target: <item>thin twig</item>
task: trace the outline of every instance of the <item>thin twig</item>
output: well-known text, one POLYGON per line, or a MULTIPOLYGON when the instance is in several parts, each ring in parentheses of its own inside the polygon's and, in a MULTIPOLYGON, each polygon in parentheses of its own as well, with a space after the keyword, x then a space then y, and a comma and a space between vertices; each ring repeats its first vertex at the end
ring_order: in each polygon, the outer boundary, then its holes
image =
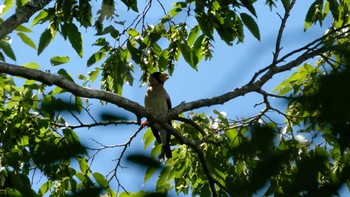
POLYGON ((114 169, 107 174, 107 176, 111 175, 111 176, 108 181, 109 183, 114 177, 117 181, 118 185, 118 192, 119 190, 119 186, 127 193, 128 193, 126 189, 122 186, 121 182, 118 177, 117 174, 118 170, 121 166, 121 162, 124 155, 127 149, 130 145, 133 140, 134 139, 135 139, 138 134, 144 127, 142 126, 140 126, 137 131, 136 130, 132 136, 131 135, 128 141, 121 145, 118 145, 124 147, 121 152, 119 156, 115 161, 117 161, 117 163, 114 169))

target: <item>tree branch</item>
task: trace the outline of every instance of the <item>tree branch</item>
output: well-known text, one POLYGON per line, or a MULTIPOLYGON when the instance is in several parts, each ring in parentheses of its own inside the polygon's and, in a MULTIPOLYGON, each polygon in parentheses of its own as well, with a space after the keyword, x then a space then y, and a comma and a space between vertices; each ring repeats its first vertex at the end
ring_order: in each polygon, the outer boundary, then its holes
POLYGON ((217 192, 215 187, 215 183, 216 184, 220 187, 227 192, 229 192, 229 190, 217 180, 213 177, 207 164, 205 157, 204 151, 194 142, 181 135, 178 131, 168 124, 166 124, 166 117, 161 117, 157 118, 156 116, 156 121, 164 128, 173 135, 179 140, 181 144, 185 144, 196 152, 205 174, 208 179, 212 194, 213 197, 217 196, 217 192))
POLYGON ((71 129, 84 128, 88 128, 100 126, 115 125, 123 124, 128 125, 134 124, 137 125, 138 123, 137 121, 129 120, 109 120, 111 121, 107 121, 91 123, 87 124, 83 123, 75 125, 67 125, 59 123, 53 123, 54 125, 63 128, 61 127, 66 127, 71 129))
MULTIPOLYGON (((145 108, 139 104, 126 98, 117 95, 111 92, 79 86, 74 82, 67 79, 62 76, 28 68, 6 63, 0 63, 0 73, 4 73, 38 81, 48 85, 55 85, 77 96, 88 98, 92 98, 101 100, 112 103, 124 109, 133 113, 139 117, 145 117, 153 119, 156 115, 149 109, 145 108)), ((306 60, 314 57, 320 53, 319 50, 308 50, 294 60, 284 65, 277 67, 272 67, 258 80, 253 83, 250 82, 243 86, 221 95, 215 97, 193 101, 188 103, 182 103, 168 111, 165 116, 167 119, 176 118, 180 113, 207 106, 210 106, 219 104, 223 104, 235 98, 251 92, 255 92, 261 89, 264 84, 276 74, 290 69, 299 65, 306 60)))
POLYGON ((5 73, 11 75, 22 77, 29 79, 36 80, 48 85, 55 85, 64 89, 69 92, 70 92, 76 96, 99 99, 104 101, 112 103, 120 107, 137 115, 137 116, 141 116, 145 117, 150 116, 152 110, 147 110, 142 106, 135 102, 123 97, 117 95, 111 92, 101 90, 93 89, 77 85, 76 83, 67 79, 62 76, 45 72, 11 64, 4 63, 0 63, 0 73, 5 73))
POLYGON ((0 39, 12 32, 15 29, 22 24, 29 21, 30 17, 32 16, 38 11, 42 9, 53 0, 32 0, 23 6, 17 9, 15 13, 6 20, 0 25, 0 39))
POLYGON ((279 55, 280 52, 282 48, 281 47, 282 36, 285 28, 286 23, 290 14, 290 12, 292 9, 296 1, 297 0, 292 0, 290 3, 289 7, 285 7, 285 13, 281 23, 277 37, 275 49, 273 60, 273 65, 277 65, 275 63, 277 62, 279 55))

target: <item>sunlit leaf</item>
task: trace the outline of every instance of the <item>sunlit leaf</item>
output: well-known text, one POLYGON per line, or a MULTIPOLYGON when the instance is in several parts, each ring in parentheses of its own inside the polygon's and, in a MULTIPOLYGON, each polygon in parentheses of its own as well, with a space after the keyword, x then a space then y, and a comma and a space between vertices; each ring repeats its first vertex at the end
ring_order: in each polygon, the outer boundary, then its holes
POLYGON ((192 45, 194 42, 200 31, 200 30, 199 26, 195 26, 195 27, 191 29, 190 34, 189 34, 187 42, 188 46, 192 46, 192 45))
POLYGON ((67 56, 54 56, 56 57, 52 57, 50 60, 52 66, 55 66, 60 65, 66 63, 70 61, 70 58, 67 56))
POLYGON ((144 144, 144 149, 146 149, 155 139, 155 138, 151 130, 151 128, 147 128, 145 133, 144 134, 143 138, 144 144))
POLYGON ((18 26, 15 30, 21 32, 26 32, 27 33, 32 32, 32 30, 22 25, 18 26))
POLYGON ((34 49, 37 49, 35 43, 25 34, 21 32, 18 32, 17 34, 25 44, 26 44, 34 49))
POLYGON ((12 7, 14 5, 15 1, 11 0, 5 0, 4 3, 5 7, 3 8, 1 13, 0 14, 2 16, 8 12, 12 7))
POLYGON ((109 187, 109 186, 108 182, 104 176, 97 172, 93 173, 93 176, 96 181, 101 188, 105 188, 104 189, 109 187))
POLYGON ((127 31, 128 34, 133 37, 140 35, 139 34, 137 30, 131 28, 130 27, 127 31))
POLYGON ((53 187, 53 182, 50 180, 49 180, 46 182, 40 187, 39 192, 42 196, 43 195, 46 194, 50 189, 51 191, 52 185, 53 187))
POLYGON ((157 168, 153 168, 149 167, 151 168, 147 168, 146 172, 144 176, 144 182, 147 182, 152 176, 156 172, 157 168))
POLYGON ((38 63, 34 62, 32 62, 24 64, 21 66, 32 69, 36 69, 36 70, 40 68, 40 65, 38 63))
POLYGON ((33 26, 37 24, 48 16, 48 12, 45 10, 41 10, 37 16, 32 20, 34 21, 32 21, 30 26, 33 26))
POLYGON ((100 71, 99 67, 98 69, 97 67, 94 71, 90 71, 88 74, 90 78, 89 80, 92 82, 94 82, 96 79, 100 71))

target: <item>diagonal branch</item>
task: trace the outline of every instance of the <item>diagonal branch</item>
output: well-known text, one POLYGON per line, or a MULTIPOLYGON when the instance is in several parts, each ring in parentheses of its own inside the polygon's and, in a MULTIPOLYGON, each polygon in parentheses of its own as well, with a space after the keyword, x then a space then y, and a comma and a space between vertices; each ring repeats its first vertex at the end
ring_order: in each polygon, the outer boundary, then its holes
POLYGON ((37 12, 44 8, 44 7, 48 4, 53 0, 32 0, 23 6, 17 9, 15 13, 6 20, 0 25, 0 39, 12 32, 15 29, 22 24, 29 21, 30 17, 32 16, 37 12))

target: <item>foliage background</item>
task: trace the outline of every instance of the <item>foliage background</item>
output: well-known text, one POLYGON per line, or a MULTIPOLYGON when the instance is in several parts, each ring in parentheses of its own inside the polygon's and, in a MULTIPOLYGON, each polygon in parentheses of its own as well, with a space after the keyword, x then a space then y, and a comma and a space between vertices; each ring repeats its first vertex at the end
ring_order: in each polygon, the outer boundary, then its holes
MULTIPOLYGON (((179 104, 183 101, 190 101, 213 96, 229 91, 236 87, 242 86, 248 82, 257 70, 269 64, 274 50, 275 36, 279 26, 270 24, 279 24, 280 19, 276 12, 282 14, 283 10, 280 2, 278 2, 279 8, 270 11, 268 6, 263 5, 267 2, 258 2, 256 11, 258 16, 257 21, 259 25, 261 36, 261 43, 254 39, 247 29, 244 43, 228 47, 215 34, 214 55, 212 61, 202 62, 197 66, 199 72, 194 71, 183 59, 176 63, 173 77, 167 82, 166 86, 175 105, 179 104), (197 87, 204 87, 204 91, 197 87)), ((66 69, 74 78, 78 73, 87 74, 85 62, 90 58, 90 53, 99 48, 90 46, 96 40, 84 41, 84 55, 82 59, 77 58, 77 54, 71 48, 69 43, 63 42, 62 38, 57 38, 44 50, 40 56, 36 56, 36 51, 26 48, 16 44, 21 42, 17 37, 11 36, 13 44, 11 45, 16 53, 16 58, 15 64, 21 65, 28 62, 38 62, 42 70, 48 70, 52 73, 57 73, 62 68, 66 69), (54 55, 63 56, 67 55, 71 58, 69 63, 52 67, 49 60, 54 55), (27 54, 22 56, 17 54, 27 54)), ((313 28, 303 33, 304 18, 309 8, 302 2, 297 2, 296 6, 291 13, 290 21, 298 21, 294 23, 288 23, 284 35, 285 41, 282 41, 283 51, 304 45, 313 40, 315 34, 322 35, 331 23, 331 17, 326 18, 323 22, 323 28, 313 28)), ((118 132, 118 140, 125 142, 139 126, 117 126, 112 125, 105 128, 100 127, 81 130, 76 130, 82 143, 96 148, 104 147, 90 140, 92 138, 105 145, 118 144, 113 136, 118 132), (119 134, 122 130, 123 135, 119 134)), ((226 111, 228 118, 235 120, 241 117, 248 117, 253 116, 264 108, 264 106, 253 106, 263 100, 259 94, 249 94, 236 99, 222 106, 213 106, 219 111, 226 111)), ((125 114, 113 105, 109 104, 103 108, 91 109, 89 112, 100 121, 115 119, 134 119, 133 114, 125 114)), ((97 171, 104 175, 109 172, 111 168, 99 168, 109 163, 112 169, 115 163, 109 159, 117 158, 117 154, 120 150, 113 149, 111 153, 100 154, 91 167, 92 171, 97 171)), ((131 87, 124 85, 123 96, 142 104, 145 87, 139 88, 142 82, 135 80, 135 84, 131 87)), ((141 134, 138 134, 138 138, 134 139, 128 153, 138 153, 142 152, 141 134)), ((264 87, 268 90, 273 89, 279 81, 286 78, 290 74, 284 74, 276 77, 264 87)), ((213 108, 200 108, 197 112, 204 112, 215 117, 220 117, 220 113, 213 113, 213 108)), ((150 20, 149 24, 158 22, 159 17, 156 13, 151 11, 148 16, 150 20)), ((121 183, 125 181, 123 174, 134 170, 119 170, 121 183)), ((91 37, 95 32, 81 28, 86 37, 91 37)), ((138 190, 143 181, 141 178, 134 178, 131 183, 141 179, 133 190, 138 190)), ((33 27, 33 32, 43 32, 42 25, 33 27)), ((79 120, 92 119, 85 113, 79 115, 79 120)), ((135 69, 134 79, 141 78, 142 72, 135 69)), ((72 125, 80 123, 74 118, 70 118, 66 121, 72 125)), ((284 119, 279 115, 271 115, 276 122, 284 119)), ((135 177, 143 176, 144 170, 135 172, 135 177)), ((118 15, 128 18, 130 12, 122 12, 118 15)), ((271 101, 272 104, 285 105, 282 101, 271 101)), ((68 116, 69 112, 61 112, 62 117, 68 116)), ((32 39, 38 43, 39 38, 33 35, 32 39)), ((50 192, 59 191, 55 185, 50 192)), ((87 69, 91 70, 101 65, 95 65, 87 69)), ((72 98, 67 94, 63 94, 63 98, 72 98)), ((98 88, 99 84, 95 82, 92 86, 98 88)), ((149 180, 151 186, 157 180, 149 180)), ((50 91, 52 87, 47 87, 46 91, 50 91)), ((99 180, 102 185, 103 179, 95 178, 99 180)), ((124 5, 119 1, 120 8, 124 5)), ((312 65, 317 60, 311 60, 312 65)), ((99 104, 92 101, 94 106, 99 104)), ((155 189, 150 186, 150 190, 155 189)), ((146 150, 150 151, 150 147, 146 150)))

